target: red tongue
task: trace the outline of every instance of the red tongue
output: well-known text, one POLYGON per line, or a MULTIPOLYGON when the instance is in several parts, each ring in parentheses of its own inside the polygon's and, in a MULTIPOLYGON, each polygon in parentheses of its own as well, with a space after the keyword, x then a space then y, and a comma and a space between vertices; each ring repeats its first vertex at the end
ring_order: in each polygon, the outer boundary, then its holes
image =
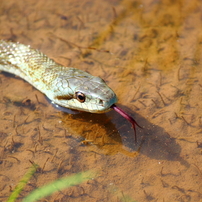
POLYGON ((113 109, 126 119, 130 122, 131 122, 132 126, 134 130, 135 136, 135 142, 137 142, 136 131, 136 125, 141 128, 143 127, 139 126, 139 125, 133 118, 120 108, 118 107, 114 104, 110 107, 113 109))

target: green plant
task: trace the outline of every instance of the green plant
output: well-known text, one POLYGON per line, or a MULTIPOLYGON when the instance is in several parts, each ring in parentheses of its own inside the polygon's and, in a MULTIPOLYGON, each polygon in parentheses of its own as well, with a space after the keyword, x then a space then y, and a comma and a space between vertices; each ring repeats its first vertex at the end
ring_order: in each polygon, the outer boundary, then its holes
MULTIPOLYGON (((55 181, 49 184, 39 188, 31 192, 28 196, 23 199, 23 202, 33 202, 50 195, 54 193, 55 192, 62 190, 66 188, 80 184, 86 181, 95 177, 96 173, 89 170, 90 171, 82 172, 78 173, 55 181)), ((30 179, 33 176, 36 171, 38 167, 35 163, 23 177, 18 184, 8 199, 7 202, 13 202, 17 199, 19 195, 30 179)))

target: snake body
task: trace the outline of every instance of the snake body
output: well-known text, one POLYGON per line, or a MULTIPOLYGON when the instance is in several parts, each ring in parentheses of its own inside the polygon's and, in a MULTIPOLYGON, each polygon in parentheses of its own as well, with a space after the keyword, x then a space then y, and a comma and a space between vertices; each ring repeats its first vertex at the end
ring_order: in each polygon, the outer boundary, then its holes
POLYGON ((81 70, 74 68, 69 67, 65 67, 55 62, 39 51, 28 46, 18 43, 2 40, 0 40, 0 71, 8 72, 16 75, 20 77, 28 82, 36 88, 43 93, 51 100, 55 103, 63 107, 73 109, 95 113, 102 113, 106 112, 110 110, 112 105, 118 101, 116 95, 107 85, 101 78, 93 76, 81 70))

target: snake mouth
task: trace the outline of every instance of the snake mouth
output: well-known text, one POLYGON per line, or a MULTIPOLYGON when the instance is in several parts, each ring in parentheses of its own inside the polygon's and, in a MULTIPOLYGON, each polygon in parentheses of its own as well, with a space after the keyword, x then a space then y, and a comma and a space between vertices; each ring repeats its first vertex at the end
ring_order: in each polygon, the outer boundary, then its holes
POLYGON ((136 130, 136 126, 140 127, 138 128, 143 128, 132 118, 134 117, 132 117, 124 111, 119 107, 114 104, 109 108, 111 108, 117 112, 131 123, 134 130, 135 136, 135 142, 137 142, 136 130))

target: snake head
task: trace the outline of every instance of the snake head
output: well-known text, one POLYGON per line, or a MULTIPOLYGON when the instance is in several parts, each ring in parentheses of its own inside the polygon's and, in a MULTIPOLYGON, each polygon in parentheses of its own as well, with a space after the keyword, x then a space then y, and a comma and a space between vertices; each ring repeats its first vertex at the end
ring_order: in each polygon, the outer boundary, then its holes
POLYGON ((74 97, 77 103, 79 101, 81 106, 86 109, 86 111, 93 113, 104 113, 111 110, 110 106, 117 102, 117 98, 116 95, 111 88, 109 88, 105 82, 105 81, 98 77, 93 77, 90 79, 90 83, 89 84, 89 80, 84 82, 83 84, 75 88, 75 92, 74 97))
POLYGON ((58 76, 56 85, 54 84, 55 91, 55 95, 50 95, 49 98, 53 100, 53 102, 63 107, 83 111, 94 113, 104 113, 111 110, 112 105, 118 101, 116 95, 111 88, 108 87, 104 80, 98 77, 94 77, 86 72, 73 68, 68 70, 68 74, 63 74, 58 76))

